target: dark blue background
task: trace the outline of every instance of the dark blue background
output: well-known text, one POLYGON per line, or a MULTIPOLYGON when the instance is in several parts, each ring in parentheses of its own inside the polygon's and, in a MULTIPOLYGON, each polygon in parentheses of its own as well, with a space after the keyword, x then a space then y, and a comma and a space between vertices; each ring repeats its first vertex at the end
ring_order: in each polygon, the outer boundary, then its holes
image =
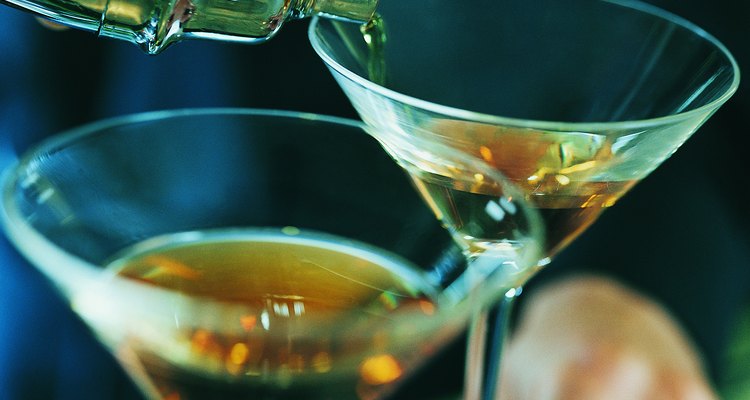
MULTIPOLYGON (((222 43, 198 42, 179 43, 158 57, 148 57, 131 44, 99 39, 83 31, 53 32, 42 28, 30 15, 0 6, 0 167, 4 167, 21 151, 46 136, 97 119, 134 112, 193 106, 234 106, 287 109, 354 117, 353 110, 307 42, 305 21, 289 23, 277 38, 266 44, 252 47, 222 43)), ((604 216, 536 280, 544 280, 581 268, 608 272, 663 301, 679 317, 707 356, 715 379, 720 380, 723 348, 732 319, 742 301, 750 300, 747 197, 747 121, 750 110, 746 80, 740 92, 673 157, 604 216)), ((39 274, 20 259, 4 238, 0 238, 0 399, 134 399, 138 396, 109 355, 97 344, 39 274)), ((741 66, 750 67, 747 22, 750 5, 730 0, 691 2, 669 0, 656 3, 695 22, 722 40, 737 56, 741 66)), ((454 366, 428 372, 456 377, 462 371, 454 366)))
MULTIPOLYGON (((5 167, 18 154, 39 140, 53 133, 102 118, 136 112, 185 107, 255 107, 307 111, 355 117, 354 112, 328 72, 307 43, 306 22, 291 24, 271 43, 253 47, 207 42, 181 43, 157 57, 149 57, 129 43, 98 39, 92 34, 77 31, 53 32, 41 27, 31 16, 6 7, 0 7, 0 166, 5 167)), ((0 399, 135 399, 135 392, 107 353, 91 338, 86 329, 71 313, 39 273, 20 259, 4 237, 0 237, 0 399)))

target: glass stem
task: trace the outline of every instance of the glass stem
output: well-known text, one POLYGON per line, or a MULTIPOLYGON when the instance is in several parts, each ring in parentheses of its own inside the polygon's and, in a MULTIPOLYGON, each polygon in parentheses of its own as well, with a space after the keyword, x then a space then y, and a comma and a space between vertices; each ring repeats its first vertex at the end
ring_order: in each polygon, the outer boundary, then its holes
POLYGON ((469 330, 466 365, 465 369, 464 400, 492 400, 496 398, 499 391, 501 365, 503 348, 509 331, 510 318, 517 295, 521 292, 521 288, 514 288, 505 293, 501 301, 491 307, 479 309, 473 316, 469 330))

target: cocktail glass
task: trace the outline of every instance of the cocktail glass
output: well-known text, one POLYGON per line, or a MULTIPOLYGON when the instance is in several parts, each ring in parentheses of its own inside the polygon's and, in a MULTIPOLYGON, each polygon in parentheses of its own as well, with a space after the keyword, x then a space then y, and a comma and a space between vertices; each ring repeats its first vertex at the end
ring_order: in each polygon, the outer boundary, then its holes
POLYGON ((222 109, 154 112, 99 122, 59 135, 41 144, 5 172, 2 183, 2 222, 11 241, 55 286, 150 399, 231 399, 379 399, 392 392, 412 373, 464 330, 473 312, 508 289, 506 285, 526 273, 541 255, 542 226, 538 215, 500 174, 460 152, 442 151, 436 165, 481 173, 502 192, 488 206, 486 226, 505 230, 506 243, 467 262, 455 241, 434 217, 405 174, 358 122, 316 115, 273 111, 222 109))
MULTIPOLYGON (((315 19, 308 32, 313 45, 367 125, 396 158, 428 170, 433 164, 428 157, 440 151, 427 142, 460 150, 498 169, 523 191, 525 198, 539 210, 546 225, 546 249, 537 266, 544 266, 640 180, 647 176, 682 144, 736 91, 739 83, 738 65, 724 46, 699 27, 665 11, 637 1, 537 0, 529 1, 498 1, 467 4, 453 1, 410 2, 402 1, 383 2, 378 10, 381 17, 362 27, 315 19), (408 150, 418 138, 420 151, 408 150)), ((471 223, 470 210, 482 206, 483 198, 494 190, 464 171, 459 178, 448 172, 439 179, 417 179, 419 187, 451 230, 459 232, 471 223)), ((468 362, 467 398, 490 398, 495 391, 498 352, 490 354, 485 372, 480 361, 468 362)), ((492 245, 493 237, 480 237, 464 233, 467 255, 492 245)), ((505 321, 513 296, 507 296, 497 321, 505 321)), ((482 330, 474 328, 469 348, 481 342, 482 330)), ((502 322, 494 334, 496 343, 502 343, 502 322)))

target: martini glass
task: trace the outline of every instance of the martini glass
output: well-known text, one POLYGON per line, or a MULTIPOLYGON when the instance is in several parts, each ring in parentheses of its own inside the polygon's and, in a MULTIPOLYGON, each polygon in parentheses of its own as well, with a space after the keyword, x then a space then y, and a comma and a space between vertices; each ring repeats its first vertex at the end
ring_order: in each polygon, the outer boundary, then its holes
POLYGON ((414 189, 408 176, 356 122, 324 116, 276 111, 219 109, 154 112, 98 122, 60 135, 42 143, 5 172, 2 183, 2 219, 9 239, 55 286, 150 399, 293 399, 380 399, 390 394, 421 366, 465 329, 472 314, 523 278, 541 254, 542 227, 538 215, 500 174, 460 152, 442 151, 436 165, 481 173, 502 193, 489 202, 483 227, 505 237, 504 244, 466 260, 457 241, 444 229, 414 189))
MULTIPOLYGON (((378 10, 381 17, 362 27, 314 19, 308 31, 312 44, 374 135, 390 147, 395 158, 416 157, 411 163, 429 168, 432 162, 426 157, 446 147, 461 150, 500 171, 522 190, 526 200, 539 210, 546 225, 546 247, 536 269, 545 265, 637 183, 669 157, 736 91, 739 83, 738 65, 724 46, 699 27, 665 11, 637 1, 537 0, 480 2, 471 5, 449 1, 415 2, 383 2, 378 10), (399 147, 419 139, 424 146, 420 152, 399 153, 399 147), (442 145, 434 148, 424 142, 442 145)), ((418 185, 452 230, 472 221, 451 217, 477 206, 494 190, 464 171, 459 178, 448 172, 440 179, 421 180, 418 185)), ((498 353, 491 353, 486 371, 481 371, 482 363, 469 364, 466 397, 491 397, 495 390, 498 353)), ((465 236, 471 247, 491 244, 491 239, 465 236)), ((513 296, 507 297, 497 321, 505 321, 513 296)), ((496 343, 502 341, 502 327, 494 333, 496 343)), ((479 334, 471 336, 470 344, 480 342, 479 334)))

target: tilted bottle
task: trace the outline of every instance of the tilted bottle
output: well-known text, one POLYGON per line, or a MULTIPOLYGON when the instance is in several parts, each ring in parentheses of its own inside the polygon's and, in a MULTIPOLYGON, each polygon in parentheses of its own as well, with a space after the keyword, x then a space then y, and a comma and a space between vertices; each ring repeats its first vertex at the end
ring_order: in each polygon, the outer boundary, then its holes
POLYGON ((171 44, 182 39, 201 38, 252 43, 260 43, 272 37, 281 27, 285 21, 317 15, 347 20, 366 21, 373 15, 378 0, 0 0, 0 3, 31 12, 55 22, 77 28, 96 32, 101 36, 115 38, 133 42, 150 54, 158 53, 171 44))

